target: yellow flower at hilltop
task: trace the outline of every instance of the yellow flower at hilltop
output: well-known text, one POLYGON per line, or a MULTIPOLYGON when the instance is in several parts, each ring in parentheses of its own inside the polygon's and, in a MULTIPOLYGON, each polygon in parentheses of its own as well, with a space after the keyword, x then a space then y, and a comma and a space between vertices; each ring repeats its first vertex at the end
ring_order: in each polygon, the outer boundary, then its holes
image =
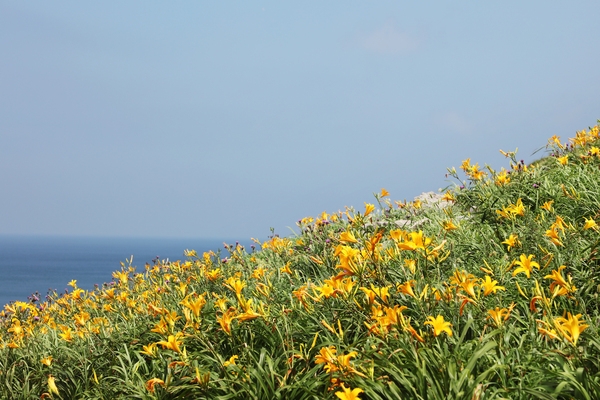
POLYGON ((452 222, 454 221, 444 221, 442 225, 443 225, 443 229, 447 231, 457 230, 459 228, 452 222))
POLYGON ((553 201, 554 200, 548 200, 550 201, 546 201, 542 206, 540 206, 541 208, 547 210, 545 211, 552 212, 553 210, 553 205, 552 207, 553 201))
POLYGON ((518 240, 518 236, 515 234, 510 234, 508 238, 504 241, 501 243, 507 245, 507 251, 509 251, 512 249, 510 248, 516 247, 520 245, 520 241, 518 240))
POLYGON ((416 299, 416 296, 413 290, 413 286, 416 284, 416 280, 411 280, 401 284, 396 284, 396 288, 399 293, 405 294, 410 296, 416 299))
POLYGON ((502 168, 501 172, 498 173, 495 178, 495 184, 498 186, 503 186, 509 183, 510 181, 510 177, 507 172, 504 168, 502 168))
POLYGON ((281 267, 280 270, 281 273, 285 273, 291 275, 293 275, 293 273, 291 269, 290 268, 290 262, 288 262, 283 266, 285 267, 281 267))
POLYGON ((352 232, 348 231, 344 232, 343 231, 340 235, 340 241, 344 242, 353 243, 357 243, 358 241, 352 232))
POLYGON ((524 216, 525 212, 525 208, 522 202, 521 198, 518 198, 515 204, 511 204, 505 207, 501 210, 496 210, 496 212, 500 217, 511 219, 517 215, 524 216))
POLYGON ((583 229, 585 230, 592 229, 597 229, 597 224, 594 219, 587 219, 586 217, 583 229))
POLYGON ((206 303, 206 298, 205 300, 206 292, 194 299, 187 297, 179 303, 191 310, 195 317, 199 317, 202 309, 206 303))
POLYGON ((151 357, 155 357, 157 353, 157 343, 150 343, 152 344, 144 345, 140 353, 145 354, 151 357))
POLYGON ((564 155, 566 156, 558 157, 557 156, 557 161, 563 166, 567 165, 568 163, 568 155, 564 155))
POLYGON ((233 320, 235 317, 235 309, 229 309, 221 316, 216 318, 217 321, 220 325, 223 330, 224 331, 229 335, 231 335, 231 324, 233 320))
POLYGON ((452 329, 451 331, 452 324, 445 321, 443 315, 438 315, 437 317, 429 316, 427 317, 427 321, 423 324, 432 326, 434 332, 434 336, 438 337, 441 333, 446 332, 448 336, 452 336, 452 329))
POLYGON ((566 265, 562 265, 556 270, 551 271, 551 274, 545 276, 544 279, 552 279, 553 281, 550 285, 550 290, 553 294, 553 298, 560 295, 566 295, 574 292, 578 289, 572 284, 571 277, 569 276, 568 280, 564 278, 562 274, 562 270, 566 269, 566 265))
POLYGON ((578 314, 574 316, 569 312, 567 315, 567 318, 559 317, 554 320, 556 326, 565 339, 566 339, 574 345, 576 344, 580 335, 583 331, 590 326, 586 324, 580 320, 582 314, 578 314))
POLYGON ((513 276, 516 276, 517 274, 522 272, 526 274, 529 279, 534 267, 535 268, 539 269, 540 265, 536 262, 531 260, 536 256, 530 254, 529 256, 522 254, 519 261, 515 261, 515 264, 519 266, 519 268, 516 268, 513 272, 513 276))
POLYGON ((419 231, 417 232, 411 232, 407 235, 411 238, 408 241, 406 240, 397 244, 398 248, 402 250, 406 250, 413 251, 420 249, 424 251, 428 245, 432 242, 432 238, 424 237, 423 235, 423 231, 419 231))
POLYGON ((375 207, 374 204, 366 203, 365 204, 365 211, 364 215, 365 217, 369 215, 370 213, 374 211, 375 207))
POLYGON ((556 135, 553 135, 552 137, 548 139, 548 144, 552 144, 557 145, 560 149, 564 148, 564 146, 560 141, 560 137, 556 135))
POLYGON ((246 286, 246 282, 241 280, 234 277, 231 277, 226 280, 226 284, 230 289, 234 291, 237 297, 241 296, 242 289, 246 286))
POLYGON ((545 236, 549 238, 552 243, 558 246, 563 246, 563 244, 560 239, 559 232, 558 234, 558 229, 553 227, 545 232, 545 236))
POLYGON ((169 349, 174 351, 178 353, 181 353, 181 348, 179 347, 182 342, 178 339, 182 336, 181 332, 179 332, 175 335, 169 335, 167 341, 160 341, 155 344, 160 345, 165 349, 169 349))
POLYGON ((497 290, 506 290, 504 286, 499 286, 497 280, 492 280, 489 275, 486 275, 484 280, 482 280, 481 285, 483 287, 484 291, 484 295, 487 296, 491 294, 495 294, 497 290))
POLYGON ((353 389, 349 388, 346 388, 344 384, 342 382, 341 387, 342 391, 339 391, 334 394, 340 399, 343 400, 359 400, 359 394, 364 392, 362 389, 358 388, 353 389))
POLYGON ((39 361, 43 364, 47 366, 51 366, 53 359, 52 355, 47 357, 43 358, 39 361))

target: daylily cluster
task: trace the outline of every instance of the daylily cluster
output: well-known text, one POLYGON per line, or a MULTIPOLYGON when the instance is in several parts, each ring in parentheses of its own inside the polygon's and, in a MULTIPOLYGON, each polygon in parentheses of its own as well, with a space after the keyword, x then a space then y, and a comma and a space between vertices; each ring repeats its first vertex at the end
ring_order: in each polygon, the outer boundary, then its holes
MULTIPOLYGON (((449 362, 461 352, 442 358, 445 350, 494 341, 494 352, 508 358, 510 337, 516 333, 529 347, 544 346, 538 353, 566 354, 575 361, 583 357, 581 346, 599 335, 592 316, 598 305, 593 273, 597 269, 600 249, 597 194, 573 181, 552 185, 545 180, 548 172, 558 170, 562 177, 572 168, 579 177, 600 167, 599 128, 594 126, 563 145, 557 135, 549 139, 550 158, 530 165, 516 159, 516 152, 501 152, 511 160, 511 170, 496 171, 465 160, 461 166, 472 186, 465 191, 465 183, 437 195, 434 202, 422 197, 411 201, 390 201, 385 188, 375 195, 376 204, 364 203, 364 211, 355 212, 353 208, 299 220, 300 234, 293 239, 273 235, 263 242, 255 239, 250 252, 239 244, 223 246, 227 254, 185 250, 186 261, 158 261, 138 273, 130 260, 112 275, 113 280, 92 291, 83 290, 72 280, 70 293, 51 293, 45 302, 13 302, 0 313, 0 352, 26 360, 35 348, 38 385, 44 397, 64 395, 68 377, 59 370, 75 365, 70 353, 92 361, 81 361, 86 386, 115 388, 110 374, 123 370, 123 390, 139 390, 130 397, 160 396, 160 392, 190 397, 216 397, 236 388, 245 393, 262 374, 269 374, 265 390, 305 390, 313 397, 356 399, 362 394, 376 399, 382 387, 402 391, 406 376, 389 366, 398 356, 422 366, 426 362, 449 362), (114 358, 118 364, 105 367, 114 358), (300 389, 293 382, 303 382, 300 389)), ((472 362, 464 360, 450 368, 430 368, 438 373, 465 368, 472 362)), ((491 353, 474 361, 485 363, 491 353)))

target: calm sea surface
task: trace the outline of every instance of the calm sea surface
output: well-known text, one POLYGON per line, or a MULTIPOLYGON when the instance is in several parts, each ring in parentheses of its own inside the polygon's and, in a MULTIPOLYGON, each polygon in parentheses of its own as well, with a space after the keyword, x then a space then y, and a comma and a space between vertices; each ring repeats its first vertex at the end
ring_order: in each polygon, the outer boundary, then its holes
MULTIPOLYGON (((223 242, 233 244, 236 240, 210 239, 186 239, 126 238, 86 237, 20 236, 0 236, 0 308, 11 301, 18 300, 26 301, 29 295, 37 291, 44 298, 49 289, 55 289, 60 292, 71 288, 66 284, 74 278, 80 288, 91 291, 96 284, 112 281, 112 272, 121 269, 120 262, 129 259, 133 254, 133 264, 138 272, 145 272, 144 263, 152 263, 154 259, 185 260, 184 249, 194 249, 200 254, 205 251, 223 249, 223 242)), ((244 241, 243 245, 251 246, 244 241)))

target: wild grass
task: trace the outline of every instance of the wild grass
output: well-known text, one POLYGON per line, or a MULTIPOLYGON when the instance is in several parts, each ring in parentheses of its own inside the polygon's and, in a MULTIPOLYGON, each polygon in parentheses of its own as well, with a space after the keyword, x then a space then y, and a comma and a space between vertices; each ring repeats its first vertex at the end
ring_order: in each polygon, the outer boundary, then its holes
POLYGON ((392 202, 386 190, 376 193, 374 204, 298 221, 301 233, 293 237, 273 237, 248 249, 238 244, 226 245, 222 251, 200 254, 186 249, 187 260, 146 265, 139 270, 128 261, 113 276, 114 280, 93 291, 84 291, 72 280, 70 293, 52 293, 47 301, 12 302, 0 314, 0 397, 14 399, 62 398, 105 399, 173 399, 177 398, 218 399, 503 399, 600 399, 600 282, 600 232, 596 222, 600 217, 600 129, 596 125, 564 143, 554 136, 547 143, 548 157, 529 165, 517 160, 516 152, 504 152, 510 166, 499 171, 463 160, 460 174, 453 167, 448 174, 457 180, 445 193, 425 195, 410 202, 392 202))

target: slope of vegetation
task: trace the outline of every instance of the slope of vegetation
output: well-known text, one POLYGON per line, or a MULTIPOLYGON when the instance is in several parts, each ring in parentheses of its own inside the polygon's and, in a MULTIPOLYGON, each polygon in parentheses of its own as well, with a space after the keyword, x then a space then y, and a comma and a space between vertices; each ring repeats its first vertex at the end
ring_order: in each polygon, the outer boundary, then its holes
POLYGON ((11 302, 0 315, 0 397, 15 399, 62 398, 108 399, 123 398, 154 399, 190 398, 229 399, 464 399, 600 398, 600 305, 599 300, 600 234, 600 128, 580 131, 566 143, 553 136, 548 142, 548 158, 528 166, 517 160, 515 152, 503 152, 511 167, 498 171, 465 161, 461 165, 464 182, 455 168, 448 171, 458 182, 445 193, 424 195, 409 203, 391 201, 385 189, 375 195, 376 203, 299 221, 300 235, 286 238, 275 236, 248 249, 236 244, 226 246, 225 252, 199 254, 187 249, 185 262, 157 262, 138 271, 128 262, 113 274, 114 280, 91 292, 80 289, 73 280, 70 293, 52 294, 46 302, 11 302))

